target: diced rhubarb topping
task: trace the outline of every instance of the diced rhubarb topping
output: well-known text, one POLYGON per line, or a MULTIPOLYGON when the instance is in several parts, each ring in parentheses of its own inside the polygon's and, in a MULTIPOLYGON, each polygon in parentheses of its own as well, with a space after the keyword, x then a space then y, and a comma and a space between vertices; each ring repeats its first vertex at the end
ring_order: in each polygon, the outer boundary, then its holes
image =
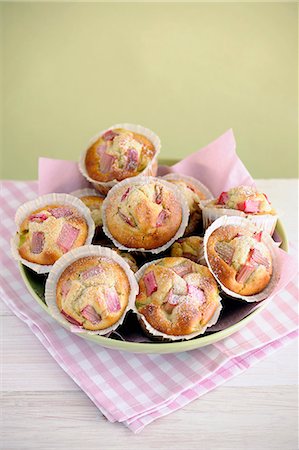
POLYGON ((201 304, 203 304, 205 300, 205 296, 202 290, 199 288, 195 286, 191 285, 188 284, 187 287, 188 291, 188 295, 192 296, 190 297, 194 299, 195 299, 201 304))
POLYGON ((43 232, 37 231, 39 232, 34 232, 32 233, 32 237, 30 249, 32 253, 36 254, 40 254, 42 251, 44 246, 45 240, 45 236, 43 232))
POLYGON ((229 197, 228 193, 225 191, 223 191, 220 195, 217 201, 218 206, 219 205, 223 205, 226 204, 227 200, 228 202, 229 197))
POLYGON ((63 207, 57 207, 59 208, 50 209, 49 211, 53 217, 54 216, 56 218, 67 217, 73 214, 73 211, 67 208, 63 207))
POLYGON ((262 238, 262 231, 254 233, 253 237, 257 242, 261 242, 262 238))
POLYGON ((225 242, 220 242, 220 241, 216 243, 215 248, 216 251, 220 258, 224 260, 229 266, 230 264, 231 266, 234 253, 234 248, 229 244, 225 242))
POLYGON ((79 230, 68 223, 65 223, 62 228, 57 240, 57 245, 65 252, 69 251, 73 245, 79 233, 79 230))
POLYGON ((246 201, 237 204, 237 209, 246 213, 255 213, 259 211, 260 203, 260 201, 252 200, 244 200, 246 201))
POLYGON ((156 226, 157 227, 159 227, 163 225, 168 215, 166 211, 166 210, 163 209, 159 214, 157 219, 156 226))
POLYGON ((247 283, 246 282, 250 276, 254 271, 255 270, 255 266, 253 265, 245 264, 242 266, 241 267, 236 275, 236 281, 241 284, 247 283))
POLYGON ((135 224, 132 219, 124 214, 120 211, 118 211, 118 213, 122 220, 129 225, 133 227, 135 227, 135 224))
POLYGON ((113 155, 108 154, 105 152, 103 152, 100 159, 100 171, 103 173, 109 173, 111 170, 111 168, 115 158, 113 155))
POLYGON ((151 271, 147 273, 143 278, 145 284, 147 296, 151 296, 152 294, 153 293, 157 291, 158 287, 156 280, 155 275, 153 271, 151 271))
POLYGON ((127 153, 127 157, 126 170, 131 171, 129 170, 134 170, 137 168, 138 164, 138 152, 134 149, 128 149, 127 153))
POLYGON ((97 147, 96 152, 101 159, 102 156, 104 152, 105 154, 105 152, 107 148, 107 144, 105 143, 97 147))
POLYGON ((46 214, 42 213, 38 213, 33 215, 32 214, 29 218, 29 221, 38 222, 43 222, 43 221, 47 220, 48 216, 46 214))
POLYGON ((73 324, 78 326, 82 326, 82 323, 81 323, 72 317, 67 314, 64 310, 61 310, 61 313, 68 321, 69 322, 73 324))
POLYGON ((170 290, 167 295, 165 299, 165 302, 167 302, 171 305, 176 305, 178 304, 180 300, 180 296, 173 293, 173 289, 170 289, 170 290))
POLYGON ((103 269, 99 266, 95 266, 88 269, 81 273, 81 277, 84 281, 90 278, 102 273, 103 271, 103 269))
POLYGON ((89 321, 94 324, 96 324, 100 322, 101 321, 101 317, 96 311, 93 306, 89 305, 86 305, 81 312, 82 316, 89 321))
POLYGON ((66 280, 68 281, 64 281, 61 288, 61 293, 63 297, 66 297, 69 292, 71 287, 71 282, 72 284, 71 280, 66 280))
POLYGON ((156 185, 155 188, 155 203, 157 204, 161 204, 162 202, 162 187, 156 185))
POLYGON ((259 265, 264 265, 267 269, 271 266, 269 266, 269 262, 267 258, 263 256, 261 252, 257 249, 253 249, 250 256, 250 261, 259 265))
POLYGON ((115 289, 116 288, 113 288, 106 291, 106 295, 105 300, 106 298, 106 304, 109 311, 110 312, 116 312, 120 310, 121 308, 119 297, 115 289))
POLYGON ((106 141, 112 140, 119 134, 113 131, 114 130, 109 130, 105 132, 102 136, 102 138, 106 141))
POLYGON ((131 188, 129 187, 122 196, 121 199, 121 201, 124 201, 128 196, 131 188))
POLYGON ((170 268, 176 273, 176 274, 182 277, 192 272, 192 266, 190 262, 184 262, 170 268))

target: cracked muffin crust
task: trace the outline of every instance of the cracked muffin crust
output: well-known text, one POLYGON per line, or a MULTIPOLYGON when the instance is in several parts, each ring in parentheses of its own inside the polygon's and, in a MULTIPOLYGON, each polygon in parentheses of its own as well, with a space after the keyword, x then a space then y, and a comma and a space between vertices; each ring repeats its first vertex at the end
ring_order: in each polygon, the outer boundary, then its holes
POLYGON ((198 332, 205 328, 220 306, 220 301, 217 284, 213 276, 207 267, 199 265, 185 258, 167 257, 148 266, 139 281, 139 292, 135 304, 138 311, 155 330, 168 335, 177 336, 183 336, 198 332))
POLYGON ((155 155, 156 152, 153 143, 146 137, 140 134, 121 128, 107 130, 103 135, 94 142, 87 151, 85 158, 85 165, 87 173, 93 180, 101 182, 106 182, 114 180, 120 181, 124 179, 138 175, 146 168, 155 155))
POLYGON ((171 256, 176 257, 183 257, 191 260, 202 265, 207 265, 204 257, 204 253, 203 238, 198 236, 188 236, 190 237, 181 238, 176 241, 171 247, 171 256))
POLYGON ((124 270, 117 262, 110 258, 106 257, 99 257, 89 256, 78 259, 67 267, 59 278, 56 289, 56 300, 58 308, 65 318, 71 323, 75 325, 80 326, 87 330, 103 330, 113 325, 121 318, 128 304, 130 292, 130 284, 127 276, 124 270))
POLYGON ((53 264, 65 253, 74 248, 84 245, 88 234, 88 226, 86 220, 78 211, 74 206, 64 205, 50 204, 52 205, 46 205, 32 212, 21 224, 19 230, 19 246, 18 251, 20 256, 27 261, 43 265, 49 265, 53 264))
POLYGON ((218 278, 223 285, 235 293, 247 296, 257 294, 263 290, 269 284, 272 273, 272 258, 269 250, 266 245, 262 242, 262 235, 263 231, 257 232, 253 232, 244 227, 231 225, 226 225, 218 228, 212 233, 207 242, 207 257, 213 272, 218 278))
POLYGON ((153 178, 149 180, 139 176, 139 180, 130 182, 125 181, 117 185, 108 195, 104 203, 104 222, 108 230, 116 241, 127 248, 133 248, 149 250, 158 248, 166 244, 174 237, 181 225, 183 216, 182 204, 180 200, 177 196, 169 183, 153 178))

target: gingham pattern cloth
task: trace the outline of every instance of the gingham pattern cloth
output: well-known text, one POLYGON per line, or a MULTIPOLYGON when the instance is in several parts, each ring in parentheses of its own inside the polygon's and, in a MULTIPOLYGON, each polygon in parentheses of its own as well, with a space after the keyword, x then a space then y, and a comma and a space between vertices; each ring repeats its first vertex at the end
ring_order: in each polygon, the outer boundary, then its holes
POLYGON ((296 337, 298 328, 297 317, 297 286, 293 281, 277 296, 269 304, 261 313, 242 330, 219 342, 200 349, 182 353, 164 355, 152 354, 133 354, 103 348, 96 344, 85 340, 67 331, 55 322, 28 293, 19 273, 17 263, 11 258, 9 240, 15 230, 14 217, 17 206, 37 196, 37 182, 21 182, 5 181, 1 187, 1 226, 0 239, 2 267, 0 276, 1 298, 16 315, 25 322, 52 356, 111 422, 120 421, 134 432, 138 432, 154 420, 180 408, 235 376, 296 337))

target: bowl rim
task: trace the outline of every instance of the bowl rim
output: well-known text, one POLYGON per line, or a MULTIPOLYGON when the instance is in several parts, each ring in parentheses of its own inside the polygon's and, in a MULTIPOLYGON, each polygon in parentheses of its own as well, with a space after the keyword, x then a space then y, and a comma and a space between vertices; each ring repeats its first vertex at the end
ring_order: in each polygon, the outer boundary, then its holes
MULTIPOLYGON (((229 336, 238 331, 248 323, 260 312, 267 306, 269 301, 265 300, 261 306, 250 313, 238 322, 223 330, 219 331, 200 337, 200 336, 193 339, 176 342, 165 343, 161 342, 130 342, 107 338, 108 337, 97 335, 92 335, 83 332, 77 335, 83 338, 96 343, 106 348, 134 353, 155 353, 160 354, 175 353, 193 350, 219 341, 229 336)), ((21 263, 19 263, 19 269, 24 282, 27 289, 32 296, 48 314, 52 317, 47 306, 33 288, 25 271, 25 266, 21 263)), ((281 239, 281 243, 280 247, 288 253, 288 241, 284 226, 280 220, 278 219, 275 230, 281 239)))

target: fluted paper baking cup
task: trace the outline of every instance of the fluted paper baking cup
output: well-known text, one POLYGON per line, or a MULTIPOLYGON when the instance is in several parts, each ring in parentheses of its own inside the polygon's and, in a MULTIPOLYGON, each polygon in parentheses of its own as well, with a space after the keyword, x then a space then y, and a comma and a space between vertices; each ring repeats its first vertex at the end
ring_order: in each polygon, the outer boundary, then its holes
POLYGON ((211 226, 206 231, 204 237, 204 254, 209 268, 215 278, 220 285, 224 293, 233 298, 244 300, 247 302, 259 302, 267 298, 271 297, 271 294, 275 288, 280 278, 281 270, 281 265, 278 253, 278 248, 269 234, 263 230, 262 237, 262 241, 267 247, 270 252, 272 259, 272 275, 269 283, 264 290, 257 294, 249 296, 242 295, 234 292, 227 288, 219 279, 217 275, 213 270, 208 259, 207 247, 208 239, 215 230, 221 226, 232 225, 243 227, 252 232, 252 233, 260 231, 251 221, 246 218, 237 216, 222 216, 213 222, 211 226))
MULTIPOLYGON (((219 305, 209 322, 199 331, 186 335, 174 336, 176 335, 169 335, 161 332, 152 327, 142 314, 138 310, 135 304, 135 302, 132 311, 137 315, 138 319, 142 321, 146 329, 151 335, 159 337, 173 341, 184 340, 188 340, 200 335, 204 334, 206 330, 217 322, 219 318, 221 310, 222 310, 221 297, 218 295, 219 305)), ((163 257, 159 259, 155 260, 145 264, 141 267, 135 275, 138 283, 142 277, 147 268, 152 265, 155 264, 164 259, 163 257)))
POLYGON ((86 245, 70 251, 57 260, 53 266, 46 281, 45 292, 45 300, 51 314, 59 323, 72 332, 92 335, 96 334, 101 335, 105 335, 113 331, 121 325, 128 311, 132 309, 139 290, 138 284, 134 275, 128 264, 124 260, 121 256, 111 249, 105 247, 90 245, 86 245), (93 331, 71 324, 61 313, 57 305, 56 298, 56 286, 62 274, 67 267, 79 259, 91 256, 108 258, 113 260, 121 266, 125 272, 128 278, 131 290, 127 307, 125 309, 120 319, 114 324, 106 329, 93 331))
MULTIPOLYGON (((55 193, 51 194, 47 194, 39 197, 20 206, 17 211, 15 217, 15 222, 18 231, 23 221, 34 211, 44 206, 51 205, 61 205, 63 206, 68 205, 76 208, 81 215, 85 218, 88 228, 88 232, 85 244, 90 244, 94 235, 95 227, 90 211, 80 199, 68 194, 60 194, 55 193)), ((11 248, 12 254, 15 259, 39 274, 48 273, 51 269, 53 265, 44 265, 33 263, 21 258, 18 251, 19 243, 19 237, 17 233, 15 235, 11 240, 11 248)))
MULTIPOLYGON (((150 140, 154 146, 156 151, 154 156, 145 169, 139 174, 136 176, 154 176, 157 174, 158 164, 158 156, 160 152, 161 148, 161 142, 159 137, 151 130, 140 125, 125 123, 117 124, 110 127, 97 133, 93 138, 91 138, 86 149, 82 152, 79 161, 79 169, 81 173, 94 187, 96 189, 104 195, 106 195, 111 188, 120 182, 117 180, 113 180, 106 182, 100 182, 91 178, 87 172, 85 164, 85 160, 86 154, 91 145, 92 145, 107 131, 116 129, 120 128, 124 129, 140 134, 144 136, 150 140)), ((136 177, 129 177, 133 179, 136 177)))
POLYGON ((239 216, 248 219, 251 223, 255 225, 259 231, 265 231, 272 236, 274 232, 278 218, 278 215, 266 214, 247 214, 242 211, 226 208, 217 208, 213 206, 209 206, 210 200, 204 200, 200 202, 200 206, 202 210, 203 223, 204 229, 207 229, 214 221, 223 216, 239 216))
POLYGON ((168 248, 178 239, 183 236, 185 230, 188 223, 189 215, 189 208, 185 199, 179 188, 173 184, 161 179, 161 178, 138 176, 140 177, 129 178, 120 182, 111 189, 104 200, 102 208, 103 222, 103 230, 107 237, 113 242, 115 246, 121 250, 140 252, 148 252, 156 254, 166 250, 168 248), (152 249, 136 248, 132 248, 126 247, 117 241, 108 229, 106 218, 106 210, 111 200, 112 197, 117 190, 122 188, 127 185, 142 185, 152 183, 152 181, 161 183, 163 185, 174 194, 180 203, 182 208, 182 221, 175 235, 167 243, 160 247, 152 249))

